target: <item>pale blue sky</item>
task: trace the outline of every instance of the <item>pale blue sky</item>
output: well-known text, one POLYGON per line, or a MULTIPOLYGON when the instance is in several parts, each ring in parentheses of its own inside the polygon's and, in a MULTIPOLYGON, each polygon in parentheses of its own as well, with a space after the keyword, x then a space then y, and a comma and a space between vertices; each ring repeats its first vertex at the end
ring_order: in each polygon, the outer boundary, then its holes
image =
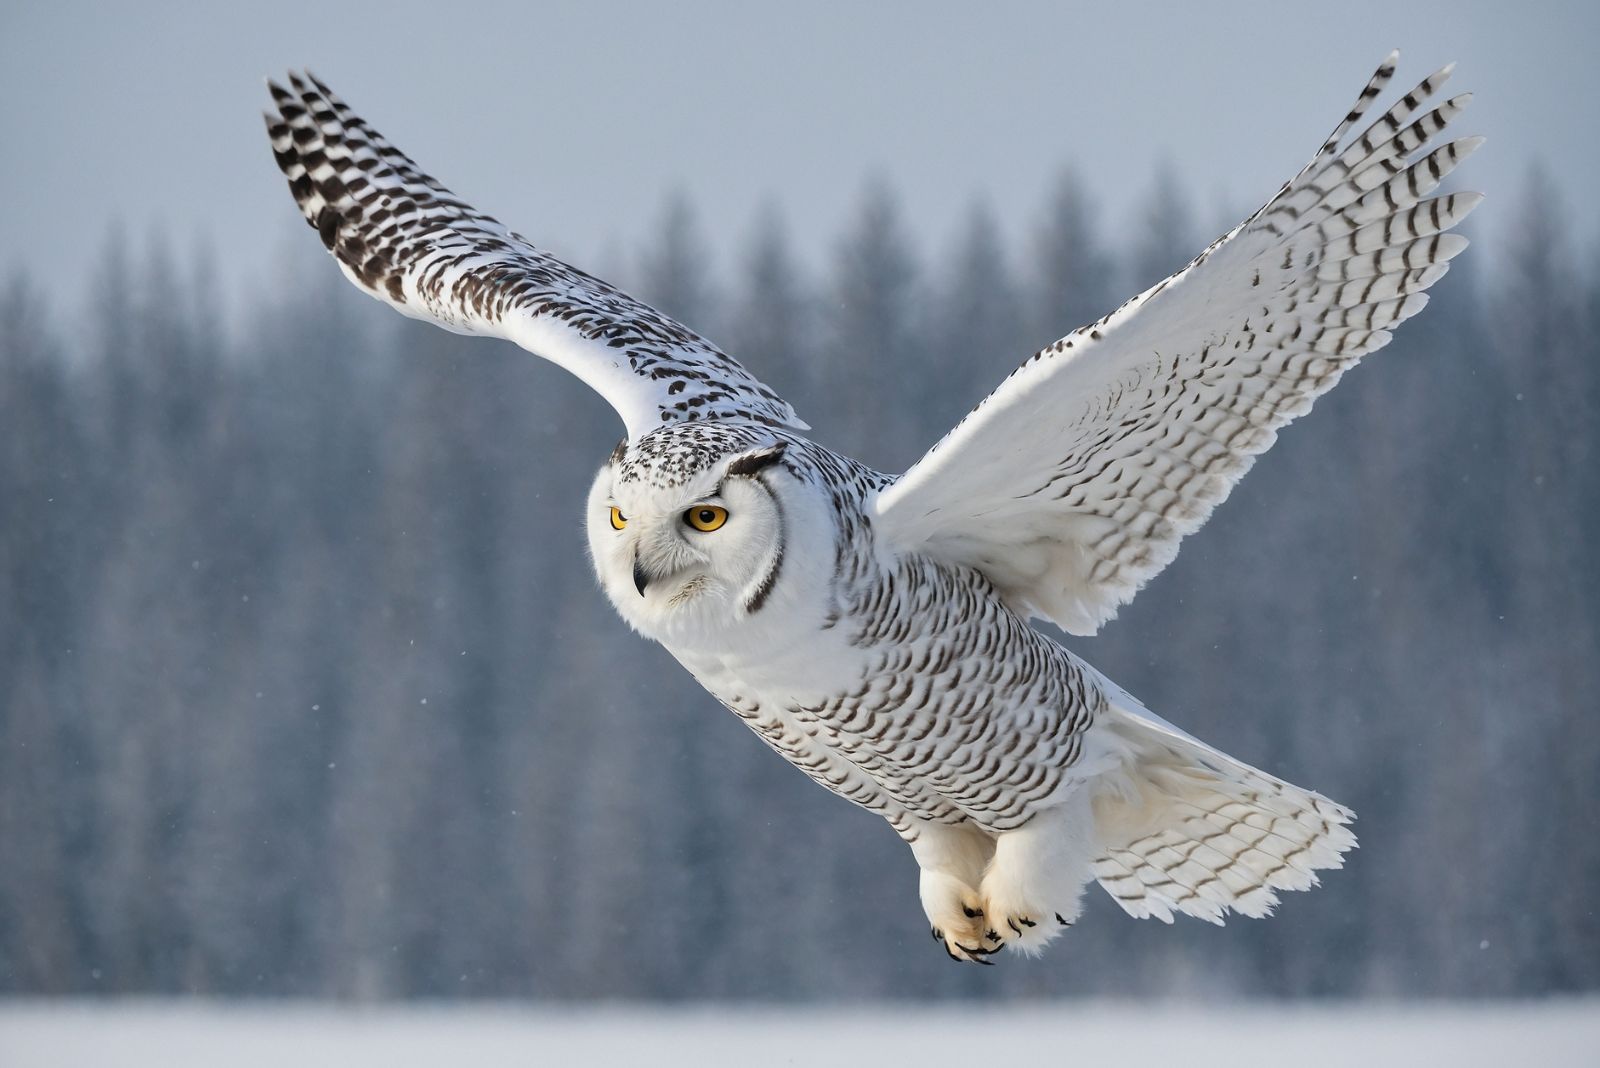
POLYGON ((260 122, 264 76, 309 65, 428 170, 536 241, 601 270, 635 251, 672 187, 695 201, 722 280, 736 268, 734 253, 764 200, 781 204, 800 249, 815 263, 827 255, 873 174, 900 190, 921 251, 936 252, 955 236, 975 195, 987 196, 1012 239, 1023 240, 1062 164, 1076 165, 1101 205, 1108 237, 1129 224, 1159 158, 1175 161, 1211 229, 1226 206, 1253 209, 1311 154, 1389 47, 1400 47, 1406 87, 1445 60, 1461 61, 1452 87, 1478 93, 1460 131, 1491 136, 1463 184, 1489 192, 1479 231, 1495 234, 1497 209, 1514 203, 1533 159, 1544 160, 1563 186, 1585 241, 1595 236, 1600 215, 1588 194, 1600 155, 1599 5, 1470 2, 1157 4, 963 3, 796 4, 346 3, 12 3, 0 20, 0 187, 6 191, 0 266, 33 265, 69 312, 110 223, 120 219, 137 241, 158 225, 180 252, 204 236, 219 250, 230 289, 268 272, 298 221, 269 156, 260 122))

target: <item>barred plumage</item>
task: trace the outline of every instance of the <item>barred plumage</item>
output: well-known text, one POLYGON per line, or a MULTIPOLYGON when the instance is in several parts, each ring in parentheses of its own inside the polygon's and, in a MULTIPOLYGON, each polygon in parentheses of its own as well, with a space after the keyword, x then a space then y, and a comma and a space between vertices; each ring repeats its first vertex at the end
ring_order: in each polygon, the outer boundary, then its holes
POLYGON ((1261 209, 1167 280, 1031 356, 929 453, 899 478, 879 473, 804 438, 794 410, 730 358, 678 323, 541 251, 430 179, 314 78, 292 75, 267 123, 275 154, 301 210, 350 279, 374 297, 452 330, 506 337, 578 374, 617 408, 629 432, 593 481, 586 512, 592 560, 606 593, 630 625, 661 643, 776 751, 828 789, 883 815, 910 845, 921 869, 920 896, 936 937, 955 959, 982 962, 1005 945, 1033 952, 1077 918, 1082 887, 1096 878, 1132 916, 1266 914, 1280 890, 1308 888, 1354 844, 1348 809, 1245 765, 1174 728, 1026 621, 1046 616, 1074 633, 1092 633, 1169 561, 1282 428, 1421 307, 1466 240, 1448 233, 1479 201, 1478 194, 1434 194, 1481 138, 1429 145, 1468 102, 1463 95, 1422 111, 1452 69, 1435 72, 1358 135, 1348 137, 1395 72, 1390 55, 1310 163, 1261 209))
POLYGON ((1301 414, 1361 356, 1389 342, 1392 328, 1426 306, 1425 289, 1441 278, 1466 241, 1443 235, 1479 203, 1478 193, 1421 199, 1482 141, 1472 137, 1443 146, 1408 167, 1397 161, 1460 112, 1470 97, 1460 96, 1416 119, 1418 108, 1449 78, 1450 66, 1430 76, 1342 152, 1337 145, 1394 73, 1391 56, 1313 161, 1268 204, 1178 272, 1094 324, 1079 329, 1037 353, 878 499, 877 513, 889 538, 984 568, 1017 611, 1051 619, 1074 634, 1092 634, 1176 555, 1180 539, 1200 526, 1286 422, 1301 414), (998 473, 987 458, 1005 452, 1021 459, 998 473), (997 566, 979 563, 1002 554, 1012 559, 997 566))
POLYGON ((391 145, 314 76, 290 74, 288 89, 268 83, 279 114, 265 116, 274 154, 304 215, 354 284, 405 313, 457 332, 507 338, 560 364, 597 390, 618 410, 633 437, 675 420, 743 418, 806 429, 792 408, 720 350, 680 324, 535 247, 490 216, 471 208, 391 145))

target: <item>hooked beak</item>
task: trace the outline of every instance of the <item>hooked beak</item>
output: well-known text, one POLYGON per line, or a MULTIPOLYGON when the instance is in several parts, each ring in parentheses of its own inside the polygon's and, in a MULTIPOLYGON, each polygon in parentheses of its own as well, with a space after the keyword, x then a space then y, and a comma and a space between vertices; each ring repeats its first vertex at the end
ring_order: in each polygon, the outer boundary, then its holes
POLYGON ((639 595, 643 597, 649 582, 649 577, 640 563, 636 553, 632 567, 632 576, 634 584, 639 595))

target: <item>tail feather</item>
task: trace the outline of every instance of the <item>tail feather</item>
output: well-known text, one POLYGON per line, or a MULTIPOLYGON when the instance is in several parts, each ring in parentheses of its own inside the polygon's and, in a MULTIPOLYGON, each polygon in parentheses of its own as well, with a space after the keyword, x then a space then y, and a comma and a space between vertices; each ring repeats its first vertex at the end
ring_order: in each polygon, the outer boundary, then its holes
POLYGON ((1171 922, 1178 912, 1221 925, 1229 911, 1252 917, 1267 916, 1278 902, 1277 891, 1310 889, 1319 883, 1316 871, 1342 867, 1342 854, 1357 844, 1348 825, 1355 816, 1341 805, 1252 768, 1191 737, 1147 711, 1118 688, 1109 687, 1111 728, 1129 746, 1129 767, 1093 803, 1102 852, 1091 868, 1097 880, 1128 914, 1171 922))

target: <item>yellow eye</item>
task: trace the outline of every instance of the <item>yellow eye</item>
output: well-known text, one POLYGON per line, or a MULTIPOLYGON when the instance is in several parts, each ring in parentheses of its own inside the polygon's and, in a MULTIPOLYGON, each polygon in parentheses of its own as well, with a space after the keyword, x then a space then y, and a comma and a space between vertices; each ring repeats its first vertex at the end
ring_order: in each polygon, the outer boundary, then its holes
POLYGON ((624 529, 628 521, 616 506, 610 507, 610 524, 614 530, 619 530, 624 529))
POLYGON ((689 509, 685 514, 685 521, 695 529, 704 532, 712 532, 723 526, 729 517, 726 509, 719 506, 702 504, 689 509))

